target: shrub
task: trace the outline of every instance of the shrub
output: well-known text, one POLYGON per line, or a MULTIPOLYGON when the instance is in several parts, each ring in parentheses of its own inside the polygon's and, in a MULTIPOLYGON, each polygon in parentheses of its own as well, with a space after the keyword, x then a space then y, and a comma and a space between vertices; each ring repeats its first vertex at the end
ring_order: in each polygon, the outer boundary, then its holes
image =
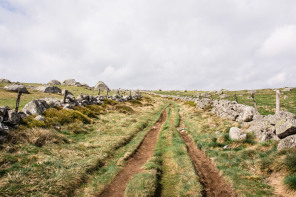
POLYGON ((78 122, 74 122, 74 123, 67 125, 67 129, 68 131, 76 134, 87 133, 87 129, 86 129, 82 126, 84 125, 78 122))
POLYGON ((128 102, 134 105, 141 106, 142 106, 142 102, 138 100, 131 100, 128 102))
POLYGON ((47 127, 47 124, 43 121, 41 121, 34 119, 36 116, 29 116, 25 118, 23 118, 21 123, 29 128, 40 127, 47 127))
POLYGON ((194 107, 197 105, 193 102, 195 101, 187 101, 183 103, 186 105, 188 105, 194 107))
POLYGON ((117 105, 116 107, 115 105, 115 110, 119 111, 121 113, 130 114, 134 112, 134 111, 131 107, 123 105, 117 105))
POLYGON ((59 123, 57 124, 59 124, 63 125, 68 123, 72 123, 76 121, 80 121, 83 123, 87 124, 91 123, 91 119, 80 112, 75 110, 65 110, 67 109, 58 110, 54 108, 50 108, 44 112, 44 115, 46 119, 46 122, 50 125, 59 123))
POLYGON ((94 114, 98 115, 104 113, 105 111, 103 108, 97 105, 89 105, 85 106, 87 109, 91 110, 94 114))
POLYGON ((79 106, 75 107, 74 110, 76 110, 87 116, 91 118, 96 118, 97 117, 95 113, 89 109, 85 107, 79 106))
POLYGON ((110 105, 114 106, 118 104, 118 102, 110 99, 104 99, 104 104, 107 105, 109 104, 110 105))

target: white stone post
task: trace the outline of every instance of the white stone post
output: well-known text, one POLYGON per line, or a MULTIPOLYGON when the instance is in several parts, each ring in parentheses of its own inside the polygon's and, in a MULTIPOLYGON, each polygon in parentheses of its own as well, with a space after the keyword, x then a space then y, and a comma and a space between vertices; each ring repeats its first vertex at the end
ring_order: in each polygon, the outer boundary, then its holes
POLYGON ((276 90, 276 114, 278 114, 280 110, 280 91, 278 90, 276 90))

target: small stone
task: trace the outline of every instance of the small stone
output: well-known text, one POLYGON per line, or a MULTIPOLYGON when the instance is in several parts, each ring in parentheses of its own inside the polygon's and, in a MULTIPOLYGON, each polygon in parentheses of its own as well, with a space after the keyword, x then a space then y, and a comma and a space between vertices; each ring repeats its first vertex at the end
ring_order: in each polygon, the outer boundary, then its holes
POLYGON ((45 117, 44 117, 40 115, 39 115, 34 118, 35 120, 44 121, 46 120, 45 117))

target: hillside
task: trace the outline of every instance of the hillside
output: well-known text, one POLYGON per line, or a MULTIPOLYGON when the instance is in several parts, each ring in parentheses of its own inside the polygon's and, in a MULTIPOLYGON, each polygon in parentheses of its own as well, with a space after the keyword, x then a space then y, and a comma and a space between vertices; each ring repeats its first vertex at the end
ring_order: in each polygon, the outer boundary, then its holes
MULTIPOLYGON (((6 135, 2 136, 0 147, 0 196, 226 196, 296 196, 296 151, 295 147, 278 150, 279 140, 272 140, 260 141, 255 134, 246 132, 252 122, 235 121, 224 118, 212 112, 213 107, 204 109, 198 108, 192 99, 208 98, 213 100, 220 99, 221 95, 230 96, 224 99, 233 101, 236 93, 238 103, 252 107, 254 103, 250 98, 250 90, 236 91, 213 92, 181 91, 154 91, 154 93, 168 96, 165 98, 151 94, 143 93, 134 99, 120 102, 106 97, 100 104, 92 105, 73 106, 69 109, 56 106, 47 109, 40 115, 45 118, 39 121, 34 118, 38 115, 28 116, 23 119, 17 128, 10 128, 6 135), (230 130, 234 127, 240 128, 246 135, 245 139, 237 140, 231 139, 230 130), (174 99, 169 96, 183 96, 190 100, 174 99)), ((254 96, 260 115, 275 114, 275 91, 268 89, 255 91, 254 96)), ((281 89, 281 110, 296 113, 296 88, 286 92, 281 89)), ((61 94, 42 93, 33 89, 29 89, 30 94, 21 94, 20 110, 31 100, 47 97, 64 98, 61 94)), ((3 89, 6 83, 0 83, 0 106, 6 105, 14 110, 17 94, 3 89)), ((62 89, 68 89, 78 99, 79 95, 97 96, 98 91, 82 87, 57 85, 62 89)), ((42 84, 23 84, 27 86, 38 86, 42 84)), ((118 92, 114 91, 108 94, 115 96, 118 92)))

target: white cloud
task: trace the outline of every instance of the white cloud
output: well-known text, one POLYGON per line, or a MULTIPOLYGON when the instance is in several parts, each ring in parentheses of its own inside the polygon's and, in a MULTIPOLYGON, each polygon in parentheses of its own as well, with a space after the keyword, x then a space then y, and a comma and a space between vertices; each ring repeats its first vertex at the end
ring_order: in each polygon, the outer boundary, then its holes
POLYGON ((94 85, 100 80, 105 81, 111 88, 180 89, 219 89, 224 88, 231 89, 262 88, 274 86, 295 86, 296 80, 295 30, 296 20, 295 9, 296 1, 290 0, 264 0, 258 1, 240 0, 213 1, 175 0, 107 0, 25 0, 0 0, 0 78, 8 78, 15 81, 32 82, 46 82, 52 79, 63 80, 67 78, 74 78, 79 81, 94 85), (286 73, 286 77, 281 80, 271 79, 279 73, 286 73))
POLYGON ((273 32, 271 34, 264 42, 260 49, 259 50, 259 55, 260 55, 264 57, 271 57, 285 55, 290 55, 288 56, 296 55, 296 25, 285 25, 279 28, 278 28, 273 32))

